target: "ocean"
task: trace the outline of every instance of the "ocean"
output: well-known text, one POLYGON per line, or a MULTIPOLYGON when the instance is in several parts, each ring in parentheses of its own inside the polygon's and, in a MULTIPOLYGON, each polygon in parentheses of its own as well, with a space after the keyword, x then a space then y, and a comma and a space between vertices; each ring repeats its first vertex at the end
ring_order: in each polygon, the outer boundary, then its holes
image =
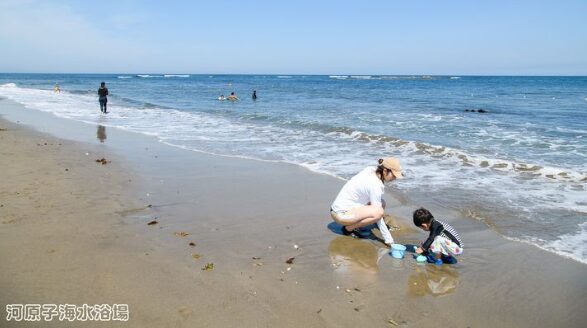
POLYGON ((92 124, 118 128, 157 137, 162 143, 192 151, 296 164, 317 172, 348 179, 366 166, 375 165, 378 158, 392 156, 400 157, 407 177, 388 186, 418 206, 441 207, 458 211, 468 218, 482 222, 506 238, 526 243, 587 264, 587 77, 397 76, 336 75, 330 76, 270 75, 116 74, 0 74, 0 96, 19 102, 34 110, 49 112, 59 117, 92 124), (97 98, 97 89, 102 80, 110 90, 109 114, 101 116, 97 98), (234 102, 217 100, 220 95, 227 96, 234 91, 241 100, 234 102), (54 83, 59 83, 61 93, 53 92, 54 83), (258 100, 251 100, 253 90, 257 90, 258 100))

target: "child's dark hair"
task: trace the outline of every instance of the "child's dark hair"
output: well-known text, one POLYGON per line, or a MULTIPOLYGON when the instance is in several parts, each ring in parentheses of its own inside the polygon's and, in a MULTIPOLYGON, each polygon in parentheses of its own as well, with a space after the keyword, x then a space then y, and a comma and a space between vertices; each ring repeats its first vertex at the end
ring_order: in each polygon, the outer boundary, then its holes
POLYGON ((420 227, 425 223, 427 224, 431 222, 434 218, 432 214, 426 209, 422 207, 414 211, 413 216, 413 221, 416 226, 420 227))

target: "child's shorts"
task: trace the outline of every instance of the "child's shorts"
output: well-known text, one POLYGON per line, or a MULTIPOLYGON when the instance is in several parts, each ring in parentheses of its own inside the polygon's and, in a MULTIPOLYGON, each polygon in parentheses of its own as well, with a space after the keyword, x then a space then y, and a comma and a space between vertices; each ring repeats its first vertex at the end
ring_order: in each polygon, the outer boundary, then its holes
POLYGON ((459 245, 455 243, 451 240, 445 237, 441 236, 437 236, 434 240, 429 249, 434 253, 442 253, 443 255, 447 255, 456 256, 462 254, 463 250, 459 245))

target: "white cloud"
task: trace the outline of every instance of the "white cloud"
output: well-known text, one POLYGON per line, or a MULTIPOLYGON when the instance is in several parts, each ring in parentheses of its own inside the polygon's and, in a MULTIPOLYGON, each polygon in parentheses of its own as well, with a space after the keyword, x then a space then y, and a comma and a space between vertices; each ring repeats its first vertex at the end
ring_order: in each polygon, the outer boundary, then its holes
MULTIPOLYGON (((114 70, 123 71, 132 71, 138 63, 133 58, 143 58, 151 52, 140 44, 135 44, 131 41, 118 39, 110 34, 108 30, 94 25, 87 19, 70 7, 64 4, 43 2, 32 1, 3 1, 0 5, 0 43, 3 49, 3 59, 0 65, 0 71, 8 72, 12 71, 23 72, 106 72, 114 70)), ((99 9, 95 15, 100 16, 99 9)))

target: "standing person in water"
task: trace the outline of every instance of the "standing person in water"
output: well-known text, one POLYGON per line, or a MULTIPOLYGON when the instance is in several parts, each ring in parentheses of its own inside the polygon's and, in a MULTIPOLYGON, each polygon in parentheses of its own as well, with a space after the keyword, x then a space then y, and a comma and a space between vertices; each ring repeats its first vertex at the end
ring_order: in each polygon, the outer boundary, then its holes
POLYGON ((384 193, 384 183, 403 178, 399 159, 391 157, 383 159, 379 159, 377 167, 367 167, 349 180, 343 187, 334 201, 331 206, 331 216, 334 221, 343 226, 342 233, 349 236, 360 237, 356 229, 376 223, 383 237, 385 244, 390 245, 393 243, 393 238, 383 218, 385 206, 385 202, 382 197, 384 193))
POLYGON ((107 97, 109 93, 108 90, 105 85, 105 82, 101 82, 100 88, 98 90, 99 99, 100 107, 102 113, 108 113, 107 110, 107 97))
POLYGON ((257 97, 256 90, 254 90, 252 96, 252 100, 256 101, 257 97))

